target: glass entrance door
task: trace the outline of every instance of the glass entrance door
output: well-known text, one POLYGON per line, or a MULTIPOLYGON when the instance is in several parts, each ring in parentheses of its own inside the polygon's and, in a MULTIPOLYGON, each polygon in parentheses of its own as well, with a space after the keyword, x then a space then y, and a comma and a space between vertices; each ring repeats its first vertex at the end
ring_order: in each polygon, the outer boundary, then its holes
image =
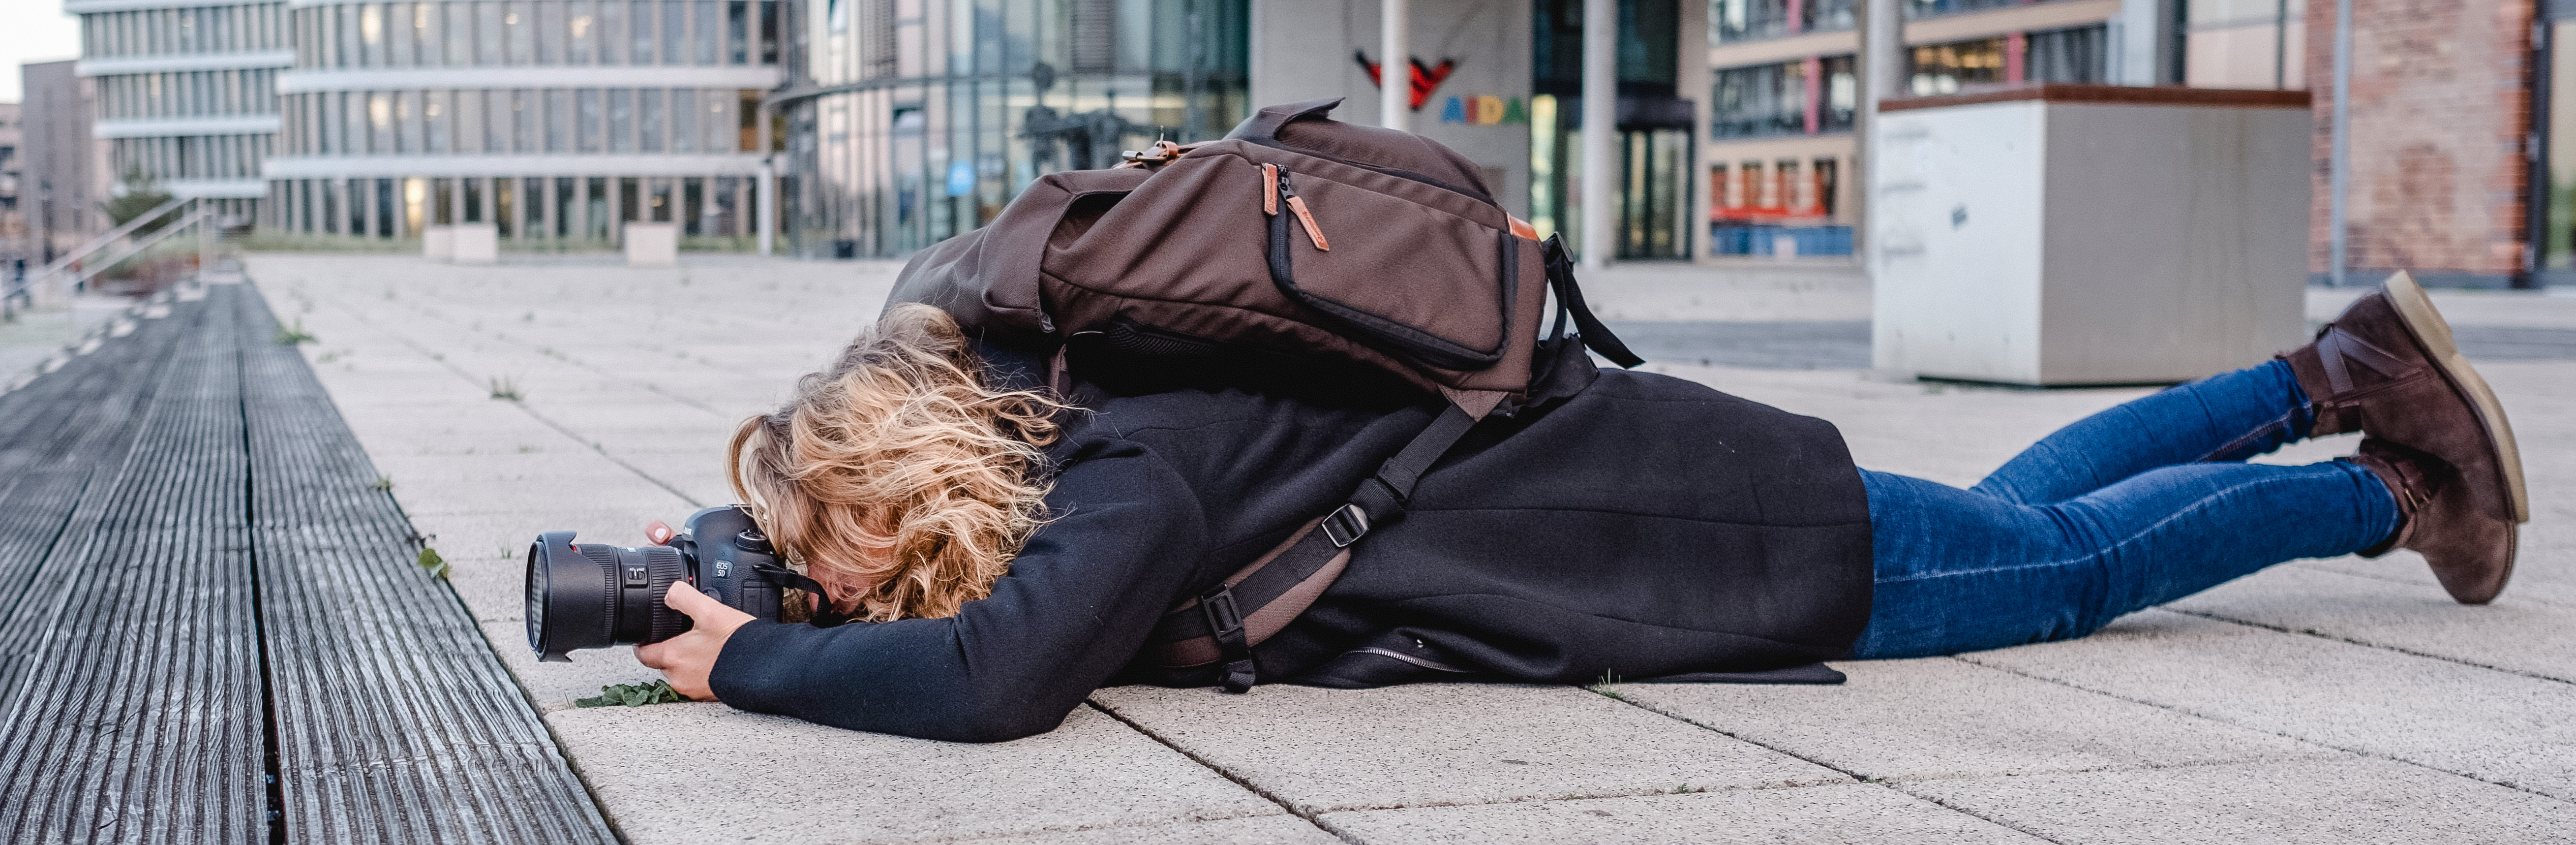
POLYGON ((1619 260, 1685 258, 1691 255, 1689 211, 1693 204, 1691 190, 1692 133, 1684 128, 1622 131, 1622 183, 1618 194, 1619 260))
POLYGON ((2544 284, 2576 284, 2576 18, 2549 21, 2541 50, 2543 65, 2538 128, 2543 138, 2545 165, 2534 177, 2533 220, 2540 230, 2534 238, 2534 281, 2544 284))
MULTIPOLYGON (((1618 133, 1618 180, 1612 185, 1616 259, 1690 259, 1695 239, 1690 220, 1695 203, 1693 133, 1686 127, 1620 129, 1618 133)), ((1583 242, 1580 179, 1582 132, 1559 114, 1560 101, 1544 93, 1531 98, 1532 140, 1530 219, 1542 237, 1561 233, 1568 247, 1580 252, 1583 242)))

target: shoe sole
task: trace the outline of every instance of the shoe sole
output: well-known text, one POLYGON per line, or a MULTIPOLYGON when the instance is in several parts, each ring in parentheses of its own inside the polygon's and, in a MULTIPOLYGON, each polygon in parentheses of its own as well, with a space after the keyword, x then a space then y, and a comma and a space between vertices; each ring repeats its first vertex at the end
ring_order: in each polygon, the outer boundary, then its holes
POLYGON ((2386 279, 2383 287, 2389 300, 2436 367, 2455 389, 2468 396, 2498 458, 2512 521, 2517 524, 2529 522, 2528 498, 2516 442, 2504 410, 2488 384, 2457 349, 2450 328, 2424 290, 2403 270, 2386 279))

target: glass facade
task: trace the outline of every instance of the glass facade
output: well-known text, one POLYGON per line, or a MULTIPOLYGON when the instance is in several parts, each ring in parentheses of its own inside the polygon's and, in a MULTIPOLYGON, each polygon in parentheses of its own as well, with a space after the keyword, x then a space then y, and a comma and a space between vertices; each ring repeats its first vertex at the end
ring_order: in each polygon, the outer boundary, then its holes
POLYGON ((624 222, 675 222, 690 247, 740 248, 756 234, 761 161, 783 139, 759 120, 759 98, 780 84, 787 3, 762 0, 429 0, 425 2, 312 3, 291 9, 295 67, 280 83, 281 131, 267 171, 269 199, 262 223, 291 232, 401 239, 432 225, 487 223, 520 248, 597 248, 618 240, 624 222))
POLYGON ((805 5, 813 46, 798 65, 799 85, 769 101, 793 142, 784 159, 781 232, 793 251, 812 256, 897 255, 983 226, 1035 178, 1055 171, 1106 167, 1160 137, 1182 143, 1218 138, 1248 114, 1249 0, 814 0, 805 5))
POLYGON ((107 142, 108 168, 119 179, 138 174, 174 196, 212 198, 222 213, 247 217, 256 211, 263 157, 269 154, 278 120, 274 90, 278 73, 287 63, 286 4, 277 2, 84 11, 79 1, 66 6, 82 18, 83 75, 92 77, 97 99, 93 135, 107 142))

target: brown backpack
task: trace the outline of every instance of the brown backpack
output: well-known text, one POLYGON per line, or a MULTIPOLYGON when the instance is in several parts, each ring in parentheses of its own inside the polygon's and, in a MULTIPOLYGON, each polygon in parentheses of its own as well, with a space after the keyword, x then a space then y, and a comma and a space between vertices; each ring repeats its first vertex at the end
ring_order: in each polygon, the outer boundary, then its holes
POLYGON ((1170 611, 1148 640, 1147 652, 1168 669, 1222 663, 1226 690, 1247 691, 1258 672, 1249 650, 1310 606, 1346 565, 1350 547, 1374 525, 1399 518, 1417 479, 1481 418, 1527 397, 1548 292, 1558 297, 1557 337, 1572 319, 1582 344, 1623 367, 1641 363, 1585 309, 1561 240, 1541 240, 1496 204, 1474 163, 1435 142, 1407 132, 1330 120, 1338 98, 1264 108, 1221 140, 1183 147, 1161 142, 1114 169, 1055 173, 1037 179, 987 227, 922 250, 901 272, 890 303, 931 303, 988 340, 1056 350, 1050 379, 1064 386, 1069 338, 1086 338, 1120 351, 1126 359, 1194 355, 1213 348, 1247 349, 1372 368, 1449 398, 1451 405, 1335 511, 1309 522, 1265 556, 1170 611))

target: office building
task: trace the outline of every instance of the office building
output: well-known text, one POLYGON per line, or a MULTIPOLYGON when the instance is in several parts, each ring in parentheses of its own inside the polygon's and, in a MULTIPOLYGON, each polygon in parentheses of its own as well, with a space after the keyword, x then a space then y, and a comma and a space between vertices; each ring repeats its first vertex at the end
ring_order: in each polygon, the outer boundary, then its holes
POLYGON ((247 220, 263 191, 259 170, 279 124, 273 89, 278 71, 289 63, 285 2, 181 2, 133 0, 66 0, 65 10, 81 16, 83 57, 76 66, 79 75, 92 80, 96 101, 92 136, 108 141, 106 168, 117 180, 139 175, 173 196, 213 199, 224 214, 247 220))
POLYGON ((781 56, 793 47, 782 24, 783 1, 747 0, 427 0, 420 2, 296 2, 287 18, 292 67, 279 75, 275 88, 283 125, 267 165, 262 225, 294 233, 405 239, 434 224, 489 223, 515 247, 593 247, 616 241, 625 221, 674 222, 685 237, 729 247, 755 235, 763 159, 785 136, 760 118, 759 97, 782 86, 781 56))
POLYGON ((20 204, 32 242, 29 257, 46 263, 110 227, 100 206, 110 196, 111 178, 107 165, 107 141, 93 137, 96 80, 78 75, 74 60, 21 65, 24 96, 18 113, 22 142, 20 156, 20 204))

